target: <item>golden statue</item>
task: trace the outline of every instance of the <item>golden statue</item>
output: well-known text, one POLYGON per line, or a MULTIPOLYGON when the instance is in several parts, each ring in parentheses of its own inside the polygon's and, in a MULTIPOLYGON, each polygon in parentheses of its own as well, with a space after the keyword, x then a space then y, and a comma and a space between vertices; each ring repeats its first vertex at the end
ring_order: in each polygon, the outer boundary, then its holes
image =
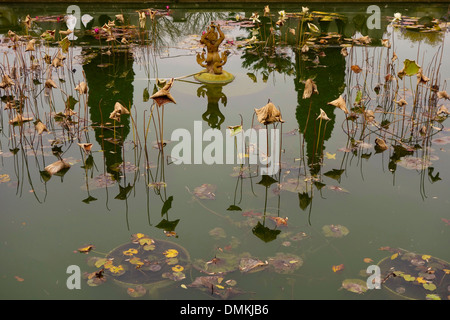
POLYGON ((196 58, 199 65, 205 68, 203 72, 196 75, 196 79, 202 82, 223 83, 231 82, 234 78, 234 76, 222 69, 227 61, 227 57, 231 53, 227 50, 219 54, 219 47, 225 38, 225 36, 219 25, 211 24, 207 31, 201 37, 200 43, 204 45, 207 50, 205 59, 205 48, 201 54, 198 53, 196 58))

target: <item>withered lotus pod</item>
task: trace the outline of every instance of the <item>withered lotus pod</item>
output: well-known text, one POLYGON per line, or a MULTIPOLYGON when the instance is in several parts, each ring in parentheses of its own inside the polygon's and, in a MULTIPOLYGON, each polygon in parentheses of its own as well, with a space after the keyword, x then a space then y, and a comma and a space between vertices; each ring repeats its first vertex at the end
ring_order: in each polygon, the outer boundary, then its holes
POLYGON ((269 101, 265 106, 258 109, 255 108, 254 110, 257 116, 258 121, 263 125, 267 125, 272 123, 279 122, 284 123, 284 121, 281 117, 281 113, 272 102, 269 101))
POLYGON ((172 78, 166 83, 164 87, 151 96, 150 98, 154 100, 158 106, 162 106, 167 103, 172 103, 176 104, 176 102, 172 95, 170 94, 170 90, 173 85, 174 79, 172 78))
POLYGON ((344 111, 344 113, 348 114, 349 112, 346 106, 346 103, 343 97, 342 96, 338 96, 340 97, 330 102, 328 102, 328 105, 332 105, 344 111))
POLYGON ((315 83, 312 79, 308 79, 305 83, 305 88, 303 94, 303 99, 305 99, 309 98, 314 94, 319 94, 317 87, 317 86, 315 83))

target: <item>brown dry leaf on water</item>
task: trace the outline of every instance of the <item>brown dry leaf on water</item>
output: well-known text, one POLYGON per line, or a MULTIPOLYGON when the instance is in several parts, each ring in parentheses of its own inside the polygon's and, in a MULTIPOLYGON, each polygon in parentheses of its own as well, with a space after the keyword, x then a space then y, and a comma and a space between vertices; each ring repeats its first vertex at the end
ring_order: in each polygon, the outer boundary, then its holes
POLYGON ((312 79, 308 79, 305 83, 305 87, 302 98, 305 99, 309 98, 314 94, 319 94, 317 87, 317 86, 313 80, 312 79))
POLYGON ((61 159, 45 167, 44 169, 51 175, 55 174, 65 169, 69 169, 71 167, 70 164, 61 159))
POLYGON ((288 217, 284 218, 280 217, 269 217, 269 219, 273 220, 276 224, 278 226, 287 226, 288 217))
POLYGON ((23 282, 24 280, 24 279, 18 276, 14 276, 15 279, 19 282, 23 282))
POLYGON ((340 272, 340 271, 344 270, 345 267, 344 264, 339 264, 341 265, 333 265, 332 267, 332 271, 336 273, 336 272, 340 272))
POLYGON ((265 125, 271 124, 277 122, 285 123, 284 122, 281 117, 281 113, 272 102, 269 101, 265 106, 258 109, 255 108, 254 110, 257 116, 258 121, 262 124, 265 125))
POLYGON ((93 245, 87 245, 89 246, 82 247, 77 249, 78 252, 81 253, 86 253, 86 254, 91 251, 91 250, 95 248, 93 245))
POLYGON ((176 102, 172 95, 171 96, 170 90, 173 85, 174 79, 172 78, 167 82, 165 86, 150 97, 150 98, 154 100, 159 107, 163 106, 163 105, 168 103, 172 103, 176 104, 176 102))
POLYGON ((352 65, 351 68, 351 70, 357 74, 361 72, 363 70, 357 65, 352 65))
POLYGON ((346 106, 346 103, 343 97, 342 96, 338 96, 340 97, 332 101, 327 103, 328 105, 332 105, 339 108, 340 109, 344 111, 344 113, 348 114, 349 112, 346 106))

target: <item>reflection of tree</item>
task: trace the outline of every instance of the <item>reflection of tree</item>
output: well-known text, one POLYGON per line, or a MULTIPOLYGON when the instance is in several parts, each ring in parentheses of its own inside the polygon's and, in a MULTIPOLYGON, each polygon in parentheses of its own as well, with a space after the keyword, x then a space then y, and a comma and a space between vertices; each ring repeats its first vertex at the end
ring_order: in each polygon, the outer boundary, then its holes
POLYGON ((220 125, 224 122, 225 118, 223 114, 221 113, 219 105, 219 100, 225 107, 227 103, 227 96, 221 91, 224 85, 220 84, 206 84, 198 88, 197 93, 198 97, 202 96, 203 98, 206 94, 208 101, 207 108, 206 112, 202 115, 203 120, 206 121, 211 128, 216 128, 220 130, 220 125))
POLYGON ((320 58, 320 65, 327 67, 318 67, 313 63, 303 60, 304 54, 296 53, 296 71, 295 86, 298 93, 298 106, 296 112, 296 116, 299 126, 300 132, 304 132, 304 137, 306 145, 306 154, 312 175, 318 172, 319 166, 314 163, 314 157, 317 163, 319 159, 316 154, 324 150, 324 142, 330 138, 335 122, 335 107, 326 104, 337 98, 343 90, 345 78, 345 60, 340 52, 340 48, 327 48, 322 51, 326 54, 320 58), (313 79, 317 86, 319 93, 312 95, 310 99, 303 99, 304 83, 307 79, 313 79), (318 121, 315 121, 320 113, 320 109, 324 110, 330 119, 325 128, 325 133, 323 127, 319 137, 317 137, 318 131, 318 121), (317 139, 321 139, 320 144, 317 148, 317 139))
POLYGON ((109 115, 113 111, 115 103, 119 102, 127 108, 133 104, 133 87, 132 83, 134 79, 133 62, 133 56, 127 51, 113 51, 110 56, 99 53, 88 63, 83 66, 89 90, 89 97, 88 106, 90 110, 90 119, 94 124, 95 136, 97 141, 102 147, 106 161, 107 171, 118 179, 120 175, 117 171, 110 169, 113 165, 122 163, 122 142, 126 138, 130 131, 130 116, 121 116, 121 122, 116 122, 114 127, 113 120, 109 119, 109 115), (110 122, 110 126, 105 124, 110 122))

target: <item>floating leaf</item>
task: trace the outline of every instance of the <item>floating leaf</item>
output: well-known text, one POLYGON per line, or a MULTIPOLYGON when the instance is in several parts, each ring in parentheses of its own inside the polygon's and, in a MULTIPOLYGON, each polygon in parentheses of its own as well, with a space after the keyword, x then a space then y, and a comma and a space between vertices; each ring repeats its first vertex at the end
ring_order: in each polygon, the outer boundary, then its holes
POLYGON ((274 257, 270 257, 268 260, 269 265, 273 268, 276 273, 285 274, 292 273, 303 265, 303 261, 300 257, 293 254, 288 253, 284 253, 278 252, 274 257))
POLYGON ((326 237, 330 237, 339 238, 345 236, 349 233, 349 231, 346 227, 341 225, 336 225, 332 224, 330 225, 326 225, 322 227, 322 231, 323 233, 326 237))
POLYGON ((200 186, 195 188, 194 190, 194 194, 197 198, 202 199, 214 200, 215 198, 215 194, 216 186, 215 186, 211 184, 203 184, 200 186))
POLYGON ((344 264, 339 264, 341 265, 336 265, 332 266, 332 271, 335 272, 339 272, 343 270, 344 270, 345 266, 344 268, 344 264))
POLYGON ((127 294, 132 297, 135 298, 141 297, 145 295, 147 291, 143 286, 139 285, 134 288, 127 288, 127 294))
POLYGON ((362 280, 358 279, 347 279, 342 282, 342 288, 346 289, 346 290, 354 293, 361 294, 365 293, 368 289, 366 282, 362 280))
POLYGON ((178 251, 175 249, 169 249, 163 252, 163 253, 166 257, 167 258, 172 258, 177 256, 178 255, 178 251))

